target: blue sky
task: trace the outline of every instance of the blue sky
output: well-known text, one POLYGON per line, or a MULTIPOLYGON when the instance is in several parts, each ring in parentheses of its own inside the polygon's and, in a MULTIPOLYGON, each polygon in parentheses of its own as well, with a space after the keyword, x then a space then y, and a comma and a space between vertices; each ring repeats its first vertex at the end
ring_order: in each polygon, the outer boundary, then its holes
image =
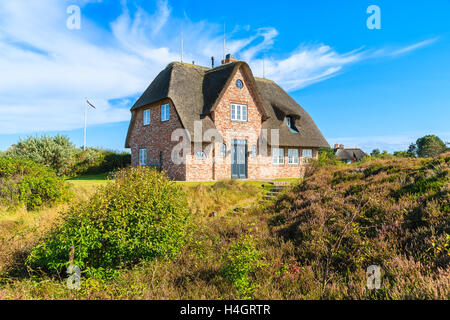
POLYGON ((426 134, 433 133, 450 142, 450 2, 446 0, 424 1, 271 1, 181 1, 43 0, 2 0, 0 6, 0 150, 4 150, 22 136, 60 133, 68 135, 79 147, 83 140, 83 101, 85 96, 98 107, 88 111, 88 146, 122 150, 130 116, 129 108, 158 73, 169 63, 180 59, 180 33, 184 35, 184 60, 209 67, 211 55, 221 60, 223 49, 223 30, 225 22, 227 42, 226 51, 249 63, 255 76, 262 76, 262 61, 265 56, 266 76, 280 84, 309 112, 330 144, 342 143, 350 147, 358 146, 367 151, 378 148, 390 151, 406 149, 409 143, 426 134), (365 24, 370 15, 366 11, 369 5, 377 5, 381 12, 381 30, 369 30, 365 24), (67 29, 66 22, 69 17, 67 9, 71 4, 81 7, 81 28, 76 30, 67 29))

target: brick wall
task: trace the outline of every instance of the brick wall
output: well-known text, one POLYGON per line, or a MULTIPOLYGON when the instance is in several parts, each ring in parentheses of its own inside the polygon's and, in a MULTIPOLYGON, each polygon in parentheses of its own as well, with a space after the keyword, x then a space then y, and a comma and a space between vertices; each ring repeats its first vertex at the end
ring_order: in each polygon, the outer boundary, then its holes
POLYGON ((132 159, 132 165, 136 167, 139 163, 139 149, 143 148, 147 148, 147 163, 159 163, 160 159, 160 153, 162 151, 163 169, 170 178, 177 180, 186 180, 186 166, 182 164, 177 165, 173 163, 171 158, 173 149, 179 142, 175 141, 171 142, 172 131, 183 127, 170 99, 165 100, 139 109, 135 111, 137 113, 130 137, 130 143, 132 159), (169 120, 161 123, 161 105, 169 103, 169 120), (143 111, 150 108, 150 116, 151 120, 150 125, 143 126, 143 111))

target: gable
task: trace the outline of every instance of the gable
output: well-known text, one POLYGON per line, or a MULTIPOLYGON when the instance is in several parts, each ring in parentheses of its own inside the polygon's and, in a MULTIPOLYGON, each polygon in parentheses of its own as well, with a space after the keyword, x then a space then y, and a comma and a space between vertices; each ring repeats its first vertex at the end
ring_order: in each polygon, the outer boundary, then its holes
POLYGON ((227 120, 231 121, 230 116, 231 116, 230 112, 231 104, 237 104, 246 105, 249 117, 248 121, 256 121, 260 123, 265 115, 261 100, 258 96, 256 89, 246 72, 244 68, 240 67, 234 73, 227 81, 227 86, 223 88, 220 97, 211 112, 214 116, 215 122, 220 121, 227 120), (243 87, 238 89, 237 85, 237 81, 242 81, 243 87))

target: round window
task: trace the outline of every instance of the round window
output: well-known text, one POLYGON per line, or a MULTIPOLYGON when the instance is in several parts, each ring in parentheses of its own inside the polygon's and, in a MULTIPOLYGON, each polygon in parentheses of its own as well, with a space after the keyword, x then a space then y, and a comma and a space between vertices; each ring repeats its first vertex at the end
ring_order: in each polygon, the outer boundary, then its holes
POLYGON ((242 89, 244 85, 242 81, 242 79, 241 81, 240 79, 236 81, 236 87, 240 89, 242 89))

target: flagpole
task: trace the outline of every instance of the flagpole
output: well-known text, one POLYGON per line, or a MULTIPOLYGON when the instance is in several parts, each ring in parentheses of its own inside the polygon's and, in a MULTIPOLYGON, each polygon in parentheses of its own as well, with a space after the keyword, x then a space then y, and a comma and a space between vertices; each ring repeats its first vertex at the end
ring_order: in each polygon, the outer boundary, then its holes
POLYGON ((84 104, 85 108, 84 113, 84 142, 83 149, 85 152, 86 148, 86 133, 87 117, 87 98, 85 98, 85 102, 84 104))

